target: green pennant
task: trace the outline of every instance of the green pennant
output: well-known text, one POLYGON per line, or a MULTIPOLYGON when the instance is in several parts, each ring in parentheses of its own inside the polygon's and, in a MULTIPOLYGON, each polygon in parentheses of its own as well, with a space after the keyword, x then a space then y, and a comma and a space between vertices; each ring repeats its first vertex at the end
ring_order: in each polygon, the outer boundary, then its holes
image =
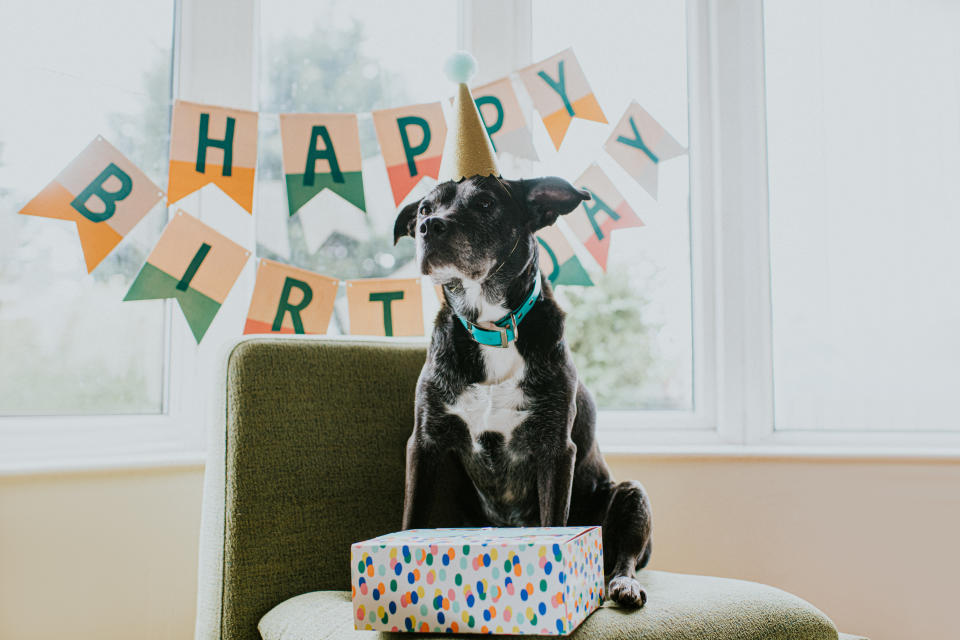
POLYGON ((148 262, 142 268, 125 296, 123 301, 173 298, 177 300, 196 340, 199 343, 222 305, 189 286, 184 290, 177 289, 181 279, 171 276, 148 262))
POLYGON ((365 202, 362 175, 362 171, 341 172, 342 181, 336 181, 333 173, 316 173, 313 177, 313 185, 305 185, 304 174, 289 174, 285 175, 289 210, 289 215, 293 215, 305 204, 322 190, 329 189, 360 209, 365 212, 365 202))

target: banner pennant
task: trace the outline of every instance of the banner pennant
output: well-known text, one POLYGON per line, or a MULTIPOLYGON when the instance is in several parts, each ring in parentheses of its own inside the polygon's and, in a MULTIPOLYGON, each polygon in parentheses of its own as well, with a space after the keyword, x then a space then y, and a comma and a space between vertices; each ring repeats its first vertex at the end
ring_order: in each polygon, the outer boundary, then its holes
POLYGON ((125 296, 124 301, 173 298, 177 300, 196 340, 200 342, 240 274, 250 254, 248 250, 183 211, 179 211, 168 224, 125 296))
POLYGON ((636 102, 632 102, 604 145, 604 149, 656 200, 658 189, 658 170, 660 163, 686 153, 686 149, 678 142, 644 109, 636 102))
POLYGON ((244 209, 252 215, 255 175, 257 160, 258 116, 256 112, 186 102, 176 101, 173 107, 168 185, 169 202, 175 202, 211 183, 217 186, 244 209))
POLYGON ((438 177, 442 153, 447 131, 441 102, 430 103, 371 112, 396 206, 400 204, 417 183, 425 176, 438 177))
POLYGON ((422 291, 419 277, 411 279, 368 279, 347 281, 347 295, 351 335, 400 336, 424 336, 422 291))
POLYGON ((522 69, 517 72, 541 117, 555 147, 558 150, 574 117, 604 123, 608 122, 571 47, 551 57, 522 69))
POLYGON ((539 256, 539 263, 541 270, 547 277, 552 285, 567 285, 594 286, 594 283, 576 255, 573 247, 556 225, 540 229, 535 236, 540 247, 539 256))
POLYGON ((324 189, 329 189, 362 211, 366 211, 362 173, 362 157, 359 135, 358 119, 356 114, 279 114, 282 145, 282 162, 288 202, 289 214, 294 215, 304 204, 324 189))
POLYGON ((533 160, 540 160, 533 145, 531 132, 528 126, 509 76, 501 79, 473 89, 471 91, 485 127, 498 156, 504 153, 509 153, 517 157, 533 160))
POLYGON ((616 229, 645 226, 643 222, 632 209, 603 170, 594 163, 574 182, 575 186, 585 189, 591 193, 591 200, 583 201, 575 211, 564 217, 566 223, 606 273, 611 234, 616 229))
POLYGON ((101 136, 97 137, 36 196, 20 210, 19 214, 73 221, 76 225, 88 273, 92 272, 100 263, 164 196, 163 191, 123 154, 101 136))
POLYGON ((266 333, 325 334, 330 322, 339 285, 339 280, 316 273, 267 259, 260 259, 257 271, 256 282, 243 334, 266 333))

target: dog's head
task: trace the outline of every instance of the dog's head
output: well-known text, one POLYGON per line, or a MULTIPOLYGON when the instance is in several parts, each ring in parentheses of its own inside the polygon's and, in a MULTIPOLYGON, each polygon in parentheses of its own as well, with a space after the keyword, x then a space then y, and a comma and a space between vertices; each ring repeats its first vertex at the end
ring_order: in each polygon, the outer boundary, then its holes
POLYGON ((590 194, 557 177, 547 177, 529 180, 503 180, 498 177, 474 177, 459 181, 441 183, 422 199, 403 207, 396 220, 394 232, 395 243, 406 235, 415 238, 420 271, 441 285, 464 279, 484 283, 493 273, 506 280, 516 275, 529 264, 536 252, 535 232, 554 223, 559 216, 571 212, 584 200, 590 199, 590 194))

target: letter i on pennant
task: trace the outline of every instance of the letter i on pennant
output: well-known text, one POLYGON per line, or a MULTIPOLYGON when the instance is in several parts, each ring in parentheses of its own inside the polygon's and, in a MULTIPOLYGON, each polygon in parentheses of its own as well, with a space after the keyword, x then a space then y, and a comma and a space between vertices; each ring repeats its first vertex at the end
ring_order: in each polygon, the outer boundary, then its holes
POLYGON ((294 215, 306 203, 324 189, 329 189, 359 209, 365 212, 365 202, 361 167, 362 161, 357 114, 281 114, 279 118, 282 144, 282 162, 287 195, 289 214, 294 215))
POLYGON ((102 261, 164 196, 163 191, 123 154, 101 136, 97 137, 37 195, 20 210, 19 214, 73 221, 76 225, 88 273, 93 271, 102 261))
POLYGON ((246 211, 252 213, 256 164, 257 158, 258 116, 256 112, 205 105, 176 100, 173 108, 168 186, 169 202, 175 202, 211 183, 216 185, 246 211))
POLYGON ((542 120, 556 149, 559 149, 573 118, 579 118, 604 123, 608 122, 594 94, 574 53, 572 48, 518 71, 519 76, 542 120))
POLYGON ((351 335, 400 336, 424 336, 421 283, 419 278, 412 279, 377 279, 355 280, 347 281, 347 295, 351 335))
POLYGON ((316 273, 267 259, 260 259, 254 290, 244 329, 244 334, 265 333, 326 334, 330 322, 339 285, 339 280, 316 273))
POLYGON ((193 216, 179 211, 168 224, 125 296, 124 301, 173 298, 177 300, 196 340, 200 342, 240 274, 250 254, 248 250, 219 233, 193 216))

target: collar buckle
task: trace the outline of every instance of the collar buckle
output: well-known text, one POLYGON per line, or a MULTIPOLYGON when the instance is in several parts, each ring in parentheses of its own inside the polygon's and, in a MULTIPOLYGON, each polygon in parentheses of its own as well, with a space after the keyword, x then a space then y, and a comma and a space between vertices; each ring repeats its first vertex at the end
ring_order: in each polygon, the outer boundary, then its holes
POLYGON ((515 314, 510 314, 509 317, 510 323, 505 326, 494 325, 497 331, 499 331, 501 340, 499 344, 495 345, 489 345, 499 348, 507 349, 510 345, 510 338, 508 333, 508 329, 512 329, 513 335, 513 340, 516 341, 519 336, 518 326, 515 314))

